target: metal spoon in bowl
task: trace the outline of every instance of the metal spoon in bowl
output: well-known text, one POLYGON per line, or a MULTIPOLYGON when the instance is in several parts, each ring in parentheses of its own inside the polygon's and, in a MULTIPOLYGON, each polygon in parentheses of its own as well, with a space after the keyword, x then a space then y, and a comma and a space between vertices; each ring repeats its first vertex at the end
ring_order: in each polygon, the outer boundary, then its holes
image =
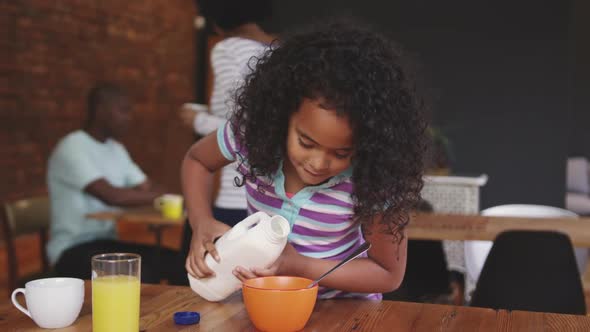
POLYGON ((308 284, 307 288, 311 288, 318 284, 322 279, 335 270, 352 260, 356 258, 366 251, 372 246, 369 242, 365 242, 360 246, 353 252, 343 260, 318 278, 309 285, 308 284))

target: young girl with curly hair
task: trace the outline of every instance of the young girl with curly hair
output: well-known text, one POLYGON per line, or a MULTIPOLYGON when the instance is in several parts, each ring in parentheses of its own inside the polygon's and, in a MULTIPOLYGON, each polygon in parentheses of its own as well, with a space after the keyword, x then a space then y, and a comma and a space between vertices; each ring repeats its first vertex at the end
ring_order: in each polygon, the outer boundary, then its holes
POLYGON ((214 134, 205 137, 190 148, 183 163, 182 176, 189 218, 193 232, 186 270, 196 278, 210 277, 213 272, 203 261, 207 251, 217 260, 221 260, 212 242, 230 228, 212 217, 208 193, 213 172, 237 159, 242 179, 236 178, 236 185, 246 186, 249 213, 264 211, 271 215, 280 214, 290 222, 292 229, 287 246, 277 261, 266 269, 248 270, 238 266, 233 274, 242 280, 258 276, 277 275, 292 275, 315 279, 328 270, 366 241, 373 245, 366 255, 345 265, 322 280, 319 298, 350 297, 380 298, 382 292, 392 291, 400 285, 405 271, 407 239, 403 230, 409 219, 408 211, 417 202, 422 185, 425 123, 421 111, 421 104, 403 66, 399 51, 384 37, 367 29, 333 22, 284 38, 279 45, 274 45, 258 61, 255 71, 247 77, 244 85, 236 95, 236 109, 229 121, 214 134))

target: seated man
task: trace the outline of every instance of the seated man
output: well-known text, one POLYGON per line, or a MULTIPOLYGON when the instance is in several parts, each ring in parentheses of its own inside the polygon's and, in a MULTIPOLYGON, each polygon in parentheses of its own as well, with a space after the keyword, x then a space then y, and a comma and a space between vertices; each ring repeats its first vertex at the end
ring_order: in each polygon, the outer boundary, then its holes
POLYGON ((59 142, 49 158, 47 178, 51 204, 51 216, 50 239, 47 246, 49 260, 59 275, 87 279, 91 277, 91 257, 95 254, 110 252, 124 252, 141 254, 142 260, 142 281, 159 283, 159 276, 169 279, 176 277, 165 273, 179 273, 178 266, 182 265, 176 252, 162 248, 160 260, 156 262, 156 247, 117 241, 114 222, 88 219, 85 214, 131 206, 151 205, 154 199, 164 192, 155 189, 140 168, 133 162, 124 146, 116 140, 125 133, 131 116, 132 104, 125 92, 116 86, 109 84, 96 85, 90 92, 87 101, 87 122, 84 129, 74 131, 66 136, 59 142))

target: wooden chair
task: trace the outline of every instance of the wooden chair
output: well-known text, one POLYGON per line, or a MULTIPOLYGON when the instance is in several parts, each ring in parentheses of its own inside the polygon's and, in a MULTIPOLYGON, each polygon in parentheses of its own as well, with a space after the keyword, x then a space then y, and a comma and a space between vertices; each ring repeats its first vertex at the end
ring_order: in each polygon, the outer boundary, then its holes
POLYGON ((47 235, 49 226, 50 214, 49 200, 47 196, 41 196, 4 203, 4 211, 0 214, 0 218, 2 229, 2 239, 6 246, 8 269, 8 286, 10 291, 13 289, 23 285, 26 281, 40 277, 49 276, 50 270, 46 250, 47 235), (18 266, 18 260, 15 245, 15 240, 18 236, 38 233, 40 242, 40 250, 42 266, 42 270, 37 274, 19 279, 18 266))

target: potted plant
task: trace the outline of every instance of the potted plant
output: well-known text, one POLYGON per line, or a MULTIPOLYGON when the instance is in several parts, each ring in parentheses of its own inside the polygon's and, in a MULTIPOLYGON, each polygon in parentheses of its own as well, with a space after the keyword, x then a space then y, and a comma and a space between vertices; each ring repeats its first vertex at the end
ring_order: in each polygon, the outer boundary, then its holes
POLYGON ((425 173, 428 175, 438 175, 445 176, 451 174, 451 162, 453 158, 450 140, 442 128, 432 125, 427 128, 427 135, 429 142, 426 155, 425 168, 425 173))

